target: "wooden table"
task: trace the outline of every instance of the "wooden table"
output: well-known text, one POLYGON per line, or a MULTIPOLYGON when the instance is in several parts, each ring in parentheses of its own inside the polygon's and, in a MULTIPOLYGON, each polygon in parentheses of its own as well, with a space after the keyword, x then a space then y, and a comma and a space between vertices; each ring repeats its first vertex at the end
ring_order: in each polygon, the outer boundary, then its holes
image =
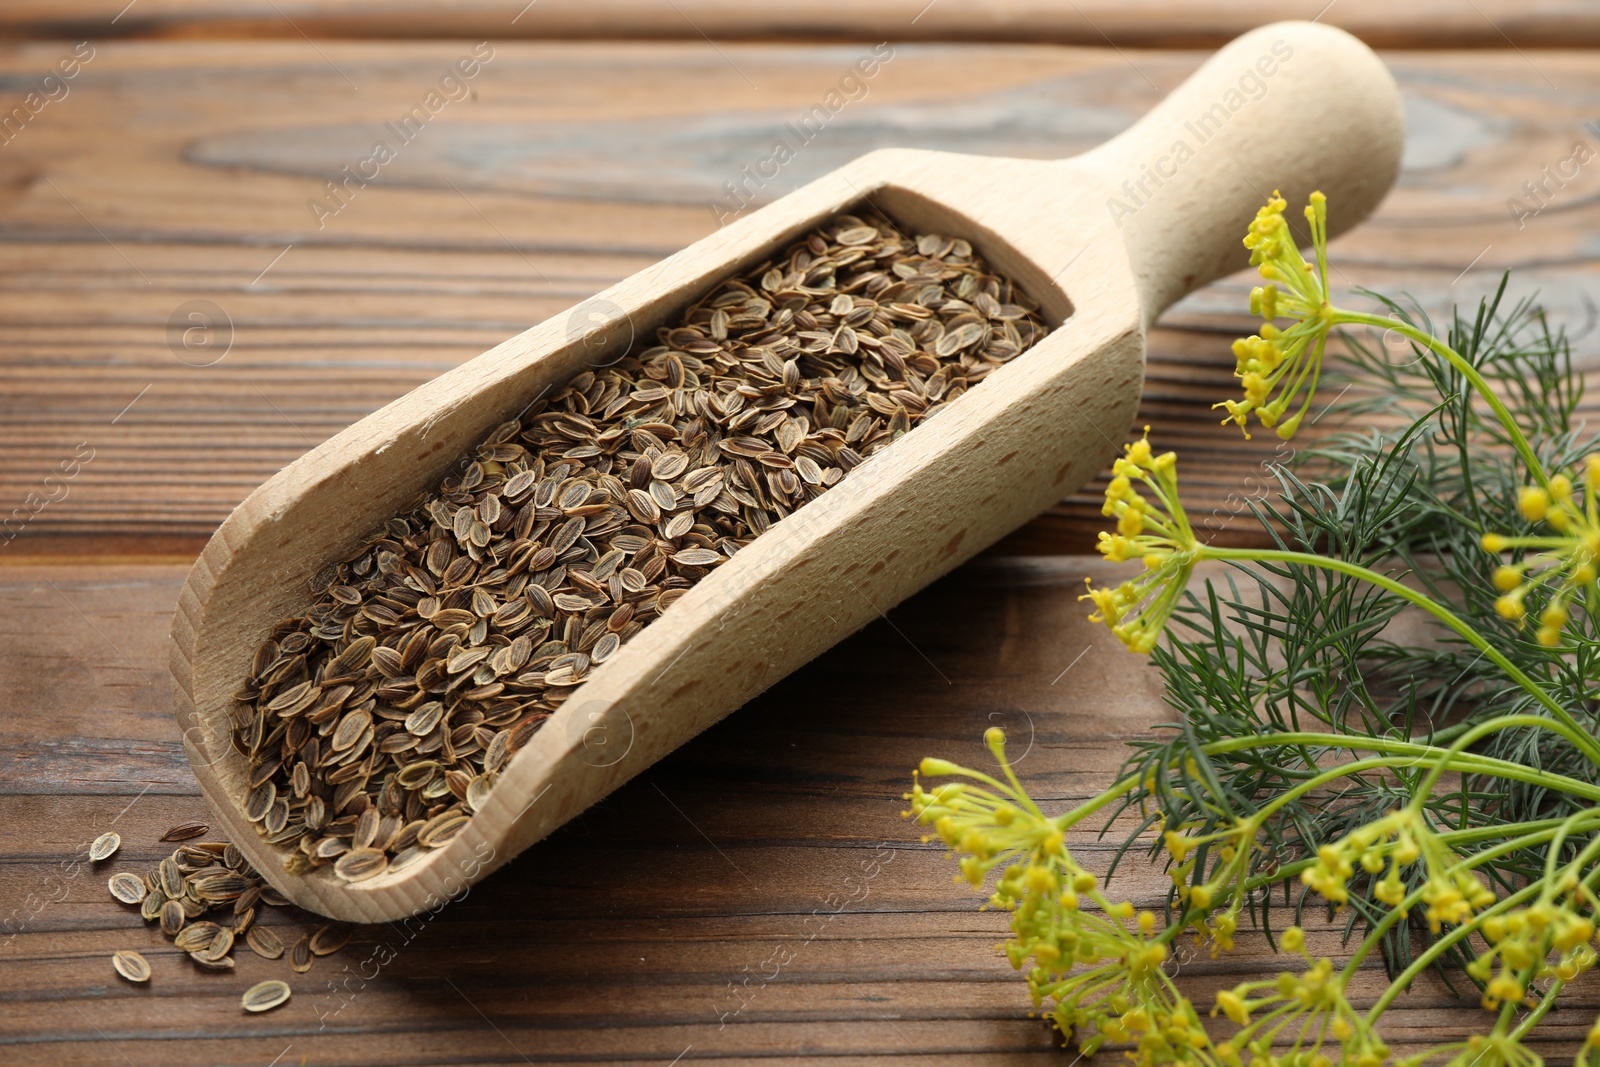
MULTIPOLYGON (((291 1004, 263 1017, 238 1010, 242 988, 288 969, 242 953, 236 974, 200 973, 105 892, 104 873, 60 866, 101 830, 118 829, 127 864, 148 865, 165 826, 207 816, 169 716, 164 640, 179 583, 210 530, 249 489, 305 450, 404 391, 713 229, 722 184, 768 153, 775 131, 818 101, 873 41, 897 41, 893 60, 770 185, 775 194, 879 144, 1041 157, 1076 153, 1125 128, 1227 35, 1290 11, 1257 2, 964 5, 793 3, 783 15, 712 1, 457 3, 446 12, 392 1, 208 4, 193 0, 37 0, 0 11, 7 110, 76 49, 78 73, 0 138, 0 515, 23 508, 0 558, 0 1064, 688 1063, 698 1060, 920 1064, 1053 1062, 1061 1054, 994 946, 1005 924, 949 879, 953 867, 898 816, 911 769, 924 753, 982 763, 981 730, 1000 723, 1013 733, 1029 786, 1061 805, 1093 795, 1111 779, 1128 739, 1165 715, 1150 674, 1085 619, 1076 598, 1099 519, 1091 487, 779 685, 425 923, 360 930, 351 946, 297 978, 291 1004), (325 188, 483 38, 494 56, 449 105, 333 213, 325 188), (131 946, 152 958, 156 979, 136 988, 112 974, 109 953, 131 946), (82 469, 61 484, 43 478, 75 456, 82 469)), ((1345 0, 1325 13, 1386 47, 1413 125, 1401 184, 1373 220, 1335 245, 1339 286, 1410 290, 1430 310, 1478 299, 1508 266, 1577 332, 1593 324, 1600 164, 1547 182, 1577 143, 1599 147, 1600 81, 1592 7, 1438 0, 1413 7, 1345 0)), ((1208 404, 1233 392, 1227 339, 1249 326, 1242 275, 1185 300, 1155 330, 1142 419, 1182 454, 1191 505, 1227 537, 1247 537, 1241 512, 1274 448, 1217 426, 1208 404)), ((1483 1026, 1482 1013, 1429 986, 1404 998, 1389 1033, 1403 1043, 1483 1026)), ((1247 938, 1233 957, 1187 964, 1197 1001, 1263 966, 1264 947, 1247 938)), ((1552 1018, 1553 1031, 1576 1041, 1594 1006, 1552 1018)), ((1143 872, 1130 883, 1141 902, 1160 899, 1160 877, 1143 872)))

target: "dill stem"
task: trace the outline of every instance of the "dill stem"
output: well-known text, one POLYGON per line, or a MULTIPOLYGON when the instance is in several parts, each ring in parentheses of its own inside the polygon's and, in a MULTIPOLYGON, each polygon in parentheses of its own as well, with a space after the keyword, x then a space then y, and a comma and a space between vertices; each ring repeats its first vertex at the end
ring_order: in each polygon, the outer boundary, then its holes
MULTIPOLYGON (((1380 752, 1396 756, 1410 756, 1418 759, 1435 758, 1445 754, 1446 750, 1434 745, 1384 738, 1359 738, 1315 732, 1304 731, 1230 738, 1203 746, 1201 751, 1208 755, 1218 755, 1246 748, 1279 744, 1302 744, 1330 748, 1380 752)), ((1459 753, 1454 768, 1467 773, 1484 774, 1537 785, 1548 785, 1593 801, 1600 801, 1600 786, 1563 776, 1535 770, 1510 761, 1471 753, 1459 753)))
POLYGON ((1558 996, 1565 984, 1561 978, 1555 978, 1538 1003, 1533 1009, 1508 1036, 1511 1041, 1520 1041, 1556 1004, 1558 996))
MULTIPOLYGON (((1418 760, 1443 756, 1447 751, 1437 746, 1386 738, 1359 738, 1317 732, 1301 731, 1228 738, 1202 746, 1200 751, 1206 755, 1221 755, 1244 749, 1282 745, 1314 745, 1318 747, 1376 752, 1418 760)), ((1454 768, 1463 772, 1481 774, 1553 788, 1600 803, 1600 786, 1561 775, 1533 769, 1505 760, 1464 752, 1457 755, 1454 768)), ((1095 797, 1053 820, 1058 828, 1064 831, 1133 790, 1142 780, 1142 775, 1130 775, 1095 797)), ((960 772, 981 780, 989 777, 963 768, 960 772)), ((1450 831, 1450 833, 1481 833, 1485 830, 1450 831)))
MULTIPOLYGON (((1430 793, 1432 786, 1447 769, 1459 769, 1454 761, 1465 748, 1484 734, 1519 725, 1553 729, 1569 740, 1575 740, 1549 719, 1532 715, 1510 715, 1498 717, 1480 724, 1449 749, 1439 749, 1434 746, 1426 746, 1439 754, 1429 777, 1417 791, 1413 806, 1430 793)), ((1364 758, 1332 767, 1282 792, 1251 816, 1251 821, 1259 825, 1278 810, 1307 793, 1331 781, 1366 770, 1397 765, 1394 756, 1386 754, 1364 758)), ((1541 781, 1539 774, 1531 774, 1529 783, 1541 781)))
MULTIPOLYGON (((1484 918, 1510 909, 1536 894, 1546 895, 1553 886, 1547 879, 1541 879, 1502 899, 1478 914, 1471 922, 1460 925, 1434 942, 1401 973, 1368 1012, 1366 1018, 1369 1024, 1373 1023, 1411 981, 1453 945, 1478 930, 1484 918)), ((1576 868, 1593 859, 1600 846, 1600 838, 1589 844, 1565 869, 1576 868)), ((1596 870, 1584 877, 1583 882, 1592 881, 1600 871, 1596 870)))
POLYGON ((1458 738, 1454 742, 1416 790, 1411 805, 1415 809, 1420 810, 1422 803, 1431 793, 1433 787, 1448 767, 1449 759, 1465 751, 1469 746, 1488 734, 1516 726, 1526 726, 1551 730, 1582 748, 1589 738, 1576 729, 1567 727, 1563 724, 1536 715, 1502 715, 1476 724, 1458 738))
POLYGON ((1573 741, 1593 763, 1600 764, 1600 744, 1588 735, 1572 715, 1463 619, 1426 595, 1410 588, 1392 578, 1351 562, 1305 552, 1273 549, 1230 549, 1201 546, 1197 551, 1197 558, 1231 561, 1282 562, 1334 571, 1366 581, 1396 595, 1427 612, 1449 627, 1498 666, 1516 683, 1550 711, 1553 717, 1574 732, 1573 741))
POLYGON ((1449 362, 1485 400, 1506 432, 1513 446, 1522 458, 1532 476, 1548 490, 1549 475, 1513 416, 1480 373, 1470 362, 1439 339, 1405 323, 1371 314, 1332 308, 1335 322, 1362 324, 1396 332, 1424 346, 1449 362))
POLYGON ((1269 816, 1306 793, 1327 783, 1348 775, 1371 769, 1391 767, 1395 765, 1394 756, 1380 755, 1353 761, 1335 766, 1280 793, 1253 815, 1250 820, 1259 825, 1269 816))

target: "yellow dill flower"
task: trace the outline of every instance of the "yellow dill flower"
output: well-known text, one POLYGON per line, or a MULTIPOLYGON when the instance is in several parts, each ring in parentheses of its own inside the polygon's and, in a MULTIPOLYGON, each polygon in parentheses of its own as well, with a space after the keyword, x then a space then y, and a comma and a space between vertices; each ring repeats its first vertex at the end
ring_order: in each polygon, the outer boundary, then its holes
POLYGON ((928 791, 914 778, 909 816, 934 829, 934 834, 953 851, 967 854, 960 859, 961 879, 980 887, 996 869, 1001 872, 989 901, 991 906, 1012 911, 1015 940, 1006 950, 1018 969, 1030 955, 1043 967, 1123 957, 1149 938, 1130 903, 1105 901, 1098 892, 1099 878, 1079 865, 1065 845, 1063 833, 1022 790, 1004 753, 1004 731, 991 727, 984 739, 1004 771, 1005 781, 941 760, 925 759, 919 769, 921 776, 957 775, 969 780, 946 783, 928 791), (1101 910, 1092 915, 1080 909, 1080 896, 1088 896, 1101 910), (1107 921, 1107 917, 1135 920, 1131 925, 1107 921))
POLYGON ((1276 192, 1254 219, 1243 242, 1266 284, 1251 291, 1251 312, 1264 318, 1259 333, 1233 342, 1233 351, 1237 361, 1236 375, 1244 387, 1244 401, 1225 401, 1215 406, 1227 409, 1228 419, 1245 428, 1247 415, 1254 412, 1259 422, 1286 440, 1293 436, 1309 407, 1319 380, 1328 332, 1336 320, 1328 299, 1326 197, 1314 191, 1304 212, 1311 230, 1316 265, 1304 261, 1282 212, 1288 204, 1276 192), (1296 320, 1286 329, 1278 329, 1273 320, 1282 317, 1296 320), (1284 416, 1304 393, 1293 415, 1284 416))
POLYGON ((1422 859, 1428 874, 1421 894, 1430 928, 1437 934, 1445 924, 1460 925, 1497 900, 1493 892, 1464 867, 1449 846, 1439 839, 1421 811, 1408 807, 1356 829, 1339 841, 1319 846, 1316 863, 1301 873, 1302 881, 1325 899, 1339 906, 1349 901, 1348 881, 1358 865, 1370 875, 1385 875, 1374 882, 1373 893, 1379 901, 1398 908, 1410 894, 1399 871, 1422 859))
POLYGON ((1376 1067, 1386 1060, 1390 1051, 1363 1016, 1355 1012, 1346 998, 1345 982, 1327 958, 1314 959, 1303 949, 1303 932, 1293 927, 1283 938, 1284 950, 1300 955, 1307 967, 1298 973, 1284 971, 1272 979, 1246 982, 1217 994, 1213 1017, 1221 1013, 1242 1028, 1225 1043, 1228 1049, 1244 1048, 1255 1054, 1252 1064, 1318 1065, 1338 1063, 1376 1067), (1272 1055, 1271 1045, 1290 1036, 1297 1055, 1280 1060, 1272 1055), (1323 1051, 1331 1038, 1338 1046, 1337 1056, 1323 1051))
POLYGON ((1142 559, 1145 572, 1108 590, 1090 587, 1080 599, 1090 599, 1097 609, 1090 620, 1104 623, 1133 651, 1149 653, 1178 602, 1195 562, 1199 545, 1180 500, 1176 474, 1176 453, 1152 454, 1146 428, 1144 437, 1125 446, 1125 455, 1113 464, 1113 478, 1106 489, 1103 515, 1117 519, 1116 533, 1100 532, 1098 550, 1111 563, 1142 559), (1141 485, 1151 494, 1149 498, 1138 489, 1141 485))
POLYGON ((1111 901, 1101 891, 1099 877, 1081 867, 1066 846, 1061 829, 1026 795, 1005 756, 1003 731, 992 727, 984 736, 1003 773, 1003 780, 941 760, 924 759, 919 775, 961 777, 928 790, 914 777, 908 813, 956 852, 966 852, 960 862, 961 878, 978 887, 999 870, 988 905, 1010 911, 1012 938, 1002 947, 1010 963, 1025 974, 1034 1002, 1055 1001, 1049 1016, 1067 1039, 1076 1034, 1086 1054, 1108 1041, 1137 1043, 1144 1063, 1209 1063, 1198 1055, 1210 1042, 1196 1012, 1162 968, 1170 955, 1154 913, 1137 911, 1129 900, 1111 901))
POLYGON ((1213 1010, 1213 1015, 1219 1010, 1235 1023, 1242 1026, 1250 1023, 1250 1012, 1244 999, 1235 992, 1230 990, 1224 990, 1217 994, 1217 1009, 1213 1010))
POLYGON ((1253 820, 1241 819, 1229 826, 1201 835, 1168 830, 1163 835, 1163 846, 1172 859, 1168 872, 1180 899, 1186 906, 1185 921, 1194 930, 1199 944, 1209 938, 1213 958, 1232 950, 1240 912, 1247 894, 1244 883, 1248 880, 1260 825, 1253 820), (1220 861, 1210 872, 1209 881, 1194 885, 1193 877, 1198 859, 1197 851, 1203 847, 1211 849, 1220 861), (1226 901, 1227 907, 1211 912, 1226 901))
POLYGON ((1522 559, 1496 567, 1491 581, 1500 594, 1494 606, 1502 617, 1521 624, 1528 614, 1527 597, 1536 590, 1549 589, 1549 600, 1539 613, 1536 640, 1547 647, 1559 647, 1561 631, 1569 619, 1569 606, 1580 592, 1595 590, 1600 563, 1600 455, 1591 455, 1584 464, 1582 500, 1577 498, 1572 480, 1563 474, 1551 478, 1547 486, 1526 486, 1519 492, 1518 511, 1531 522, 1542 522, 1553 534, 1517 537, 1491 533, 1482 538, 1483 548, 1494 553, 1523 550, 1522 559))
POLYGON ((1596 966, 1597 954, 1591 943, 1597 930, 1592 911, 1595 901, 1587 889, 1578 887, 1558 897, 1553 886, 1533 906, 1487 917, 1479 927, 1488 947, 1477 955, 1467 969, 1469 975, 1484 985, 1483 1007, 1495 1011, 1504 1003, 1530 1003, 1526 989, 1531 981, 1555 978, 1567 983, 1596 966))
POLYGON ((1433 933, 1439 933, 1445 924, 1456 925, 1467 922, 1478 910, 1494 902, 1496 898, 1493 893, 1468 871, 1458 867, 1431 875, 1423 887, 1422 900, 1426 907, 1425 916, 1433 933))

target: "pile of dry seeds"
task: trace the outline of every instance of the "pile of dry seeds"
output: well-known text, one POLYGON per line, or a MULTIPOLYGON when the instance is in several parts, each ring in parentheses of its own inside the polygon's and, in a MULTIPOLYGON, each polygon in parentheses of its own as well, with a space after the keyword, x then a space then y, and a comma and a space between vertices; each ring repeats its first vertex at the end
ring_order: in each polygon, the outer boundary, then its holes
MULTIPOLYGON (((145 921, 158 923, 163 934, 200 966, 212 970, 234 970, 233 950, 240 942, 265 959, 280 959, 286 951, 281 939, 269 927, 254 925, 258 910, 267 906, 288 906, 290 902, 265 882, 232 843, 189 840, 206 834, 208 826, 191 822, 169 829, 160 840, 181 843, 175 851, 143 876, 124 871, 112 874, 107 883, 111 896, 120 902, 138 908, 145 921), (224 922, 206 917, 215 914, 224 922)), ((335 952, 349 941, 353 928, 343 923, 330 923, 300 938, 287 950, 291 969, 301 974, 311 969, 314 958, 335 952)), ((290 999, 289 986, 278 979, 252 985, 240 1002, 246 1011, 265 1011, 290 999)), ((151 966, 142 954, 132 950, 114 953, 112 967, 128 981, 143 982, 151 978, 151 966)), ((98 837, 88 852, 92 862, 101 862, 117 852, 122 840, 113 832, 98 837)))
POLYGON ((454 837, 481 804, 508 759, 598 665, 708 572, 779 520, 837 483, 854 467, 1039 340, 1047 331, 1034 303, 976 257, 967 241, 928 234, 909 240, 882 217, 841 215, 743 278, 727 281, 658 335, 659 344, 583 374, 483 441, 461 470, 342 563, 303 615, 282 621, 259 651, 237 701, 235 744, 252 766, 246 812, 270 841, 294 850, 285 867, 298 874, 329 864, 345 880, 361 880, 410 861, 454 837))

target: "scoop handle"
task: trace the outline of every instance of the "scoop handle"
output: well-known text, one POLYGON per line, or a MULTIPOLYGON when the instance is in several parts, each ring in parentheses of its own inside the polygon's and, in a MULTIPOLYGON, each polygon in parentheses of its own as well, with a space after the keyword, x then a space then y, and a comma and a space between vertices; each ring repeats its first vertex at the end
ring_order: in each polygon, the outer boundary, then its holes
POLYGON ((1240 36, 1217 52, 1169 96, 1120 136, 1063 164, 1097 178, 1105 186, 1106 210, 1124 237, 1140 292, 1145 325, 1188 292, 1249 263, 1241 242, 1248 222, 1275 188, 1289 201, 1287 216, 1305 238, 1300 210, 1313 189, 1328 195, 1330 235, 1357 224, 1380 202, 1398 174, 1404 138, 1404 121, 1398 89, 1388 70, 1370 49, 1345 31, 1311 22, 1293 21, 1267 25, 1240 36))

